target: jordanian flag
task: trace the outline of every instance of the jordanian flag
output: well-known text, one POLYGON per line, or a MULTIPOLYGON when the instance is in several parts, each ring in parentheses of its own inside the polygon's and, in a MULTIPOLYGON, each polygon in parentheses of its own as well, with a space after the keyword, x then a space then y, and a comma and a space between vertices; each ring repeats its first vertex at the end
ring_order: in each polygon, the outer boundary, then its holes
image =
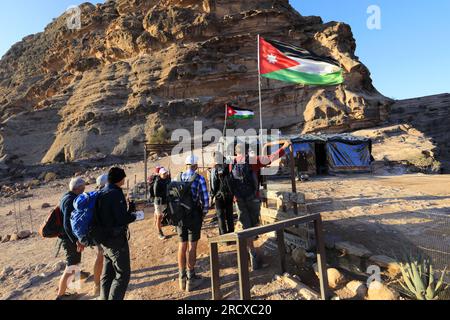
POLYGON ((320 57, 304 49, 277 41, 260 38, 260 70, 261 76, 272 79, 288 82, 307 85, 336 85, 340 84, 344 81, 343 76, 343 71, 338 62, 330 58, 320 57))
POLYGON ((254 112, 250 110, 243 109, 237 108, 233 106, 227 105, 227 119, 253 119, 254 117, 254 112))

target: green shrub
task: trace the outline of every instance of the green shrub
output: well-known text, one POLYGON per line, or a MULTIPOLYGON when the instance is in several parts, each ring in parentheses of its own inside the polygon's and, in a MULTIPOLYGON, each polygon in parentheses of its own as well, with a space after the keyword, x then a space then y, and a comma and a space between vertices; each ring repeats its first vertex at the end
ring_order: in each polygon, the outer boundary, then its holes
POLYGON ((167 131, 164 127, 161 127, 157 130, 156 130, 150 138, 149 141, 152 144, 163 144, 167 143, 169 139, 169 135, 167 131))

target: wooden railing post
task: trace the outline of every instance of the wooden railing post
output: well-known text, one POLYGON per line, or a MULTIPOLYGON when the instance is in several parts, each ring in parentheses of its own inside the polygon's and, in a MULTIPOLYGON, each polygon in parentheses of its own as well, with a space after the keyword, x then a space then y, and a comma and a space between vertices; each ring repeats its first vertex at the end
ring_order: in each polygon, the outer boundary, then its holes
POLYGON ((280 258, 281 268, 283 273, 287 271, 286 257, 285 238, 284 230, 288 228, 313 221, 315 225, 315 232, 317 244, 317 257, 319 272, 320 286, 322 298, 325 300, 329 298, 328 280, 326 266, 326 257, 324 240, 322 226, 322 222, 320 214, 313 214, 281 221, 270 224, 248 229, 235 233, 223 235, 209 239, 210 249, 212 295, 214 300, 221 299, 220 288, 220 270, 219 261, 218 244, 233 241, 237 241, 237 256, 239 279, 239 284, 240 298, 243 300, 251 300, 249 261, 248 241, 256 236, 276 231, 278 248, 280 253, 280 258))
POLYGON ((148 186, 148 154, 147 145, 145 141, 144 143, 144 174, 145 192, 145 197, 147 197, 149 193, 148 186))
POLYGON ((329 297, 328 276, 327 271, 326 259, 325 246, 324 242, 322 220, 320 216, 319 218, 314 220, 315 235, 316 239, 317 253, 317 262, 319 275, 321 296, 323 300, 327 300, 329 297))
MULTIPOLYGON (((290 161, 291 177, 292 191, 293 193, 297 193, 296 179, 295 172, 295 160, 294 147, 291 143, 290 150, 290 161)), ((293 206, 294 212, 297 216, 298 214, 298 207, 297 203, 293 203, 293 206)))
POLYGON ((276 231, 278 247, 280 257, 281 269, 281 274, 283 274, 287 271, 286 262, 286 251, 284 235, 284 229, 276 231))
POLYGON ((211 274, 212 296, 213 301, 214 300, 220 300, 221 298, 220 287, 220 266, 219 261, 218 244, 216 243, 210 243, 210 252, 211 274))
POLYGON ((249 270, 249 266, 248 259, 249 261, 248 246, 248 241, 245 237, 244 239, 240 238, 237 242, 237 248, 238 252, 237 256, 238 260, 239 284, 240 290, 240 296, 241 300, 251 300, 250 287, 249 270))

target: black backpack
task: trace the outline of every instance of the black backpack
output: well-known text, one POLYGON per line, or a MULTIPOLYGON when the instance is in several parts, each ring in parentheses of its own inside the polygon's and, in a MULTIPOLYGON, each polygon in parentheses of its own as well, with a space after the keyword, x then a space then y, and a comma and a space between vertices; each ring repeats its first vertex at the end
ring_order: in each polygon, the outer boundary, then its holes
POLYGON ((219 187, 216 196, 217 199, 228 199, 233 198, 234 195, 232 190, 230 174, 225 169, 223 174, 218 174, 217 171, 215 172, 216 176, 215 178, 219 181, 219 187))
POLYGON ((249 162, 249 157, 247 156, 244 163, 239 163, 235 160, 232 166, 231 175, 230 173, 231 181, 231 188, 234 195, 238 198, 246 199, 256 195, 257 187, 257 181, 255 175, 249 162))
POLYGON ((168 189, 167 201, 168 203, 168 219, 172 224, 174 226, 179 226, 186 225, 189 221, 193 220, 198 204, 194 202, 192 194, 192 185, 197 179, 199 176, 197 173, 192 176, 190 180, 186 182, 181 181, 181 173, 179 176, 178 181, 174 181, 169 184, 168 189))
POLYGON ((152 175, 148 180, 148 186, 150 195, 150 199, 153 200, 155 197, 155 185, 160 176, 156 175, 152 175))

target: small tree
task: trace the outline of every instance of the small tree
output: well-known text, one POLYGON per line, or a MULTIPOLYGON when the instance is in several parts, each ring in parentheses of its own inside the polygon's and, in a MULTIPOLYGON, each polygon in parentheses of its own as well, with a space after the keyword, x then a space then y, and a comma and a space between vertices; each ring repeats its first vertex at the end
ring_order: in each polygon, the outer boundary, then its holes
POLYGON ((150 137, 149 142, 153 144, 163 144, 168 142, 169 138, 169 136, 167 130, 162 126, 154 132, 152 136, 150 137))

